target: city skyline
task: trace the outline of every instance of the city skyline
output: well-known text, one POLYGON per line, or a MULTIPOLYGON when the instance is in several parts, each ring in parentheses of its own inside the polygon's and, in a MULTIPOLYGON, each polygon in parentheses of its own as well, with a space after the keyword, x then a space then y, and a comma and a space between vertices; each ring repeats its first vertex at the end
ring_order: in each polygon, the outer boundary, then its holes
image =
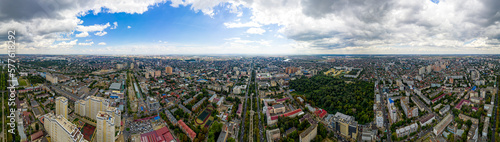
MULTIPOLYGON (((500 54, 500 2, 494 0, 474 1, 448 1, 444 0, 400 1, 391 0, 385 1, 358 1, 338 0, 332 1, 310 0, 271 1, 261 0, 248 1, 242 0, 212 1, 171 1, 159 0, 114 2, 110 1, 99 2, 93 1, 68 1, 46 0, 42 1, 25 0, 21 1, 0 1, 0 32, 5 33, 9 30, 16 30, 17 54, 63 54, 136 55, 299 55, 326 54, 496 54, 500 54)), ((1 34, 0 39, 0 50, 7 54, 7 34, 1 34)))

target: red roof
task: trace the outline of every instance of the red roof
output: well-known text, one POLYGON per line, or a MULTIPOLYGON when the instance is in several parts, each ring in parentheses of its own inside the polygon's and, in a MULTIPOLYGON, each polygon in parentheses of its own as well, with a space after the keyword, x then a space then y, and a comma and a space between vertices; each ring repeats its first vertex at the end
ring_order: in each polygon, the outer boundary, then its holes
POLYGON ((155 132, 156 131, 152 131, 147 133, 141 134, 141 142, 158 142, 157 137, 158 137, 155 132))
POLYGON ((276 100, 276 102, 281 102, 285 101, 289 99, 287 96, 286 98, 284 98, 276 100))
POLYGON ((322 109, 319 109, 313 113, 316 113, 314 114, 320 117, 321 118, 323 118, 327 113, 328 112, 322 109))
POLYGON ((42 135, 43 137, 43 132, 41 131, 39 131, 31 135, 31 141, 33 141, 41 137, 42 135))
POLYGON ((192 140, 195 138, 196 134, 193 130, 188 127, 182 120, 179 120, 178 123, 181 128, 181 130, 182 128, 192 140))
POLYGON ((432 100, 433 103, 437 101, 438 100, 439 100, 446 95, 451 95, 451 93, 449 94, 443 94, 440 96, 432 100))
POLYGON ((463 99, 454 107, 457 109, 461 109, 461 108, 464 102, 465 103, 469 103, 470 105, 470 101, 469 100, 465 100, 463 99))
POLYGON ((239 104, 239 106, 237 112, 238 113, 242 113, 242 108, 243 110, 242 105, 243 104, 239 104))
POLYGON ((295 114, 302 111, 301 109, 297 109, 295 110, 284 114, 276 115, 271 117, 271 120, 275 120, 279 118, 277 117, 284 116, 282 117, 287 117, 295 114))
POLYGON ((167 127, 162 127, 164 128, 161 128, 157 130, 156 129, 156 133, 158 137, 159 141, 163 141, 168 142, 174 139, 172 135, 167 127))

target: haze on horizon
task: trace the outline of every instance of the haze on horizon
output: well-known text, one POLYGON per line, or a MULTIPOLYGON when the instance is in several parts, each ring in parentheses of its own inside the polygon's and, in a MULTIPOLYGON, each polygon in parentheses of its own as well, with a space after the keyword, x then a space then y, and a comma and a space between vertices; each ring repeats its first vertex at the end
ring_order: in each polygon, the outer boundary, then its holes
POLYGON ((114 0, 21 0, 19 1, 0 1, 0 34, 0 50, 7 54, 7 30, 16 30, 17 54, 143 54, 152 55, 193 54, 275 54, 283 55, 300 54, 500 54, 500 0, 426 0, 410 1, 388 0, 379 1, 367 0, 230 0, 217 1, 197 0, 132 0, 128 1, 114 0))

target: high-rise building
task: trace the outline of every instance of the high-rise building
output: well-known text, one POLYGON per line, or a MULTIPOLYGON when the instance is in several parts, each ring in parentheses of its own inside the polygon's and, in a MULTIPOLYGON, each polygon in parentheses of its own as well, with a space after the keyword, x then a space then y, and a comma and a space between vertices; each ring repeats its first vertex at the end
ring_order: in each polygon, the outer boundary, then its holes
POLYGON ((116 64, 117 71, 118 70, 119 70, 123 68, 125 66, 122 64, 116 64))
POLYGON ((86 142, 88 141, 83 138, 83 135, 77 127, 76 125, 70 122, 65 118, 61 115, 55 115, 51 113, 47 113, 43 118, 44 123, 44 127, 46 131, 51 138, 51 142, 86 142))
POLYGON ((382 111, 376 111, 376 126, 379 128, 383 128, 384 126, 384 120, 382 111))
POLYGON ((96 117, 96 138, 95 136, 96 141, 101 142, 114 142, 115 140, 115 124, 114 119, 112 115, 102 111, 99 111, 95 117, 96 117))
POLYGON ((338 112, 333 116, 333 120, 334 122, 333 127, 334 131, 335 131, 348 138, 349 139, 353 139, 354 141, 357 137, 358 131, 358 124, 354 117, 352 116, 346 115, 342 113, 338 112))
POLYGON ((428 65, 426 68, 426 70, 427 74, 431 73, 432 69, 432 65, 428 65))
POLYGON ((172 67, 168 66, 166 67, 165 68, 165 73, 168 74, 172 74, 172 67))
POLYGON ((47 80, 53 84, 57 84, 59 80, 58 81, 58 77, 50 73, 47 73, 46 76, 46 80, 47 80))
POLYGON ((75 102, 75 108, 79 108, 77 109, 82 110, 84 111, 77 111, 77 114, 88 117, 94 120, 95 120, 95 117, 99 111, 104 111, 108 108, 109 104, 109 101, 101 97, 91 96, 89 96, 83 100, 79 100, 75 102))
POLYGON ((426 68, 425 67, 421 67, 419 70, 419 74, 422 75, 420 74, 425 74, 426 72, 426 68))
POLYGON ((417 117, 418 115, 418 108, 416 106, 412 107, 409 106, 409 97, 401 97, 401 106, 407 118, 417 117))
POLYGON ((67 117, 68 112, 67 107, 68 109, 68 99, 64 97, 61 96, 56 98, 56 115, 61 115, 65 118, 68 119, 68 115, 67 117))
POLYGON ((296 72, 300 69, 296 67, 288 67, 285 69, 285 73, 287 74, 291 74, 296 72))
POLYGON ((161 75, 161 71, 160 70, 156 70, 154 73, 154 77, 160 77, 161 75))
POLYGON ((86 109, 86 101, 84 100, 79 100, 75 102, 75 113, 81 116, 87 116, 85 115, 86 109))
POLYGON ((121 111, 115 107, 109 107, 106 109, 106 113, 107 113, 113 116, 115 123, 114 121, 114 126, 121 126, 121 111))
POLYGON ((115 126, 121 126, 121 111, 114 107, 109 106, 109 100, 105 99, 101 97, 92 96, 88 96, 88 97, 82 100, 79 100, 75 102, 75 113, 81 116, 83 116, 93 119, 91 120, 96 120, 95 116, 96 116, 99 111, 102 111, 108 113, 114 117, 114 121, 115 126))

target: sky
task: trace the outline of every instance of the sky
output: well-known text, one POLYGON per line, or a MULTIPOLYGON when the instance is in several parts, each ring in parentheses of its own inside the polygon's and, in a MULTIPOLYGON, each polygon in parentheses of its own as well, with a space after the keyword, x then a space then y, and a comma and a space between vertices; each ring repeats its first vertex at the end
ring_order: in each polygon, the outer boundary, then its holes
POLYGON ((182 54, 275 54, 283 55, 302 54, 306 55, 313 54, 500 54, 500 0, 416 0, 412 1, 392 0, 15 0, 0 1, 0 34, 0 50, 7 54, 7 31, 16 30, 16 54, 137 54, 159 55, 182 54))

